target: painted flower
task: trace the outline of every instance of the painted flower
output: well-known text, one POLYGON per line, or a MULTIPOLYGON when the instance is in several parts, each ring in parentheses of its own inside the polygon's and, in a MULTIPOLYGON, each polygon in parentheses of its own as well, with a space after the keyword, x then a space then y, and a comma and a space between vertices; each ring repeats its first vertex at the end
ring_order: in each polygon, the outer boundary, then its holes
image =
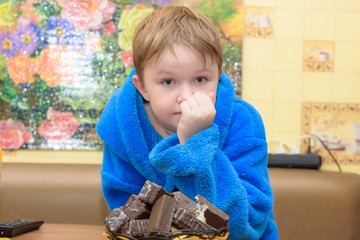
POLYGON ((7 31, 3 31, 5 32, 0 32, 0 54, 6 56, 4 57, 10 58, 14 56, 16 51, 16 47, 15 40, 14 36, 7 31))
POLYGON ((102 32, 104 33, 102 34, 108 35, 112 35, 116 30, 116 24, 115 26, 114 22, 110 21, 111 22, 106 23, 103 28, 102 32))
POLYGON ((108 0, 58 0, 58 3, 62 6, 62 10, 61 15, 64 19, 68 19, 75 25, 77 30, 81 32, 85 32, 91 30, 98 30, 103 26, 104 22, 108 22, 112 17, 116 10, 116 7, 114 3, 108 0))
POLYGON ((39 47, 40 43, 39 33, 38 28, 35 24, 30 24, 26 25, 17 25, 17 26, 13 34, 14 36, 15 42, 14 42, 16 49, 16 54, 25 54, 30 55, 39 47))
POLYGON ((47 26, 45 30, 46 31, 42 31, 44 39, 47 45, 48 44, 65 44, 69 46, 76 46, 80 45, 82 41, 82 37, 77 34, 75 30, 75 26, 68 20, 60 17, 55 16, 51 16, 48 20, 47 22, 47 26))
POLYGON ((63 83, 67 84, 71 84, 73 80, 77 75, 77 69, 73 58, 74 54, 73 52, 69 50, 67 46, 62 44, 56 44, 42 50, 37 60, 37 72, 41 77, 49 86, 54 87, 59 85, 63 83))
POLYGON ((121 59, 124 63, 126 68, 132 66, 130 67, 134 66, 133 61, 133 52, 131 51, 124 51, 121 56, 121 59))
POLYGON ((21 14, 18 18, 17 20, 17 24, 22 25, 34 24, 38 24, 42 19, 43 21, 43 16, 37 14, 34 8, 33 4, 40 1, 41 0, 28 0, 24 2, 26 3, 20 4, 18 11, 22 13, 21 14))
POLYGON ((33 135, 29 132, 27 130, 25 126, 21 121, 10 119, 6 120, 0 120, 0 147, 4 149, 18 149, 25 143, 29 143, 33 141, 33 135))
POLYGON ((84 45, 93 52, 96 52, 100 50, 101 48, 102 39, 98 33, 89 33, 91 34, 87 34, 84 39, 84 45))
POLYGON ((8 1, 9 2, 0 4, 0 25, 4 25, 6 26, 13 25, 15 22, 17 13, 13 11, 13 7, 12 0, 8 0, 8 1))
POLYGON ((126 51, 132 51, 132 40, 135 29, 141 19, 150 13, 155 9, 151 8, 148 8, 140 9, 136 6, 131 9, 124 9, 121 16, 120 20, 118 24, 118 29, 122 30, 118 37, 118 43, 120 47, 120 48, 126 51))
POLYGON ((17 56, 6 61, 6 63, 8 70, 10 78, 12 78, 13 82, 17 84, 25 83, 27 82, 31 83, 35 81, 34 74, 35 76, 36 60, 24 54, 21 54, 17 56))
POLYGON ((67 140, 71 139, 71 137, 77 130, 79 126, 79 122, 74 118, 72 112, 60 112, 53 109, 49 107, 47 114, 47 120, 40 123, 37 130, 40 135, 47 139, 56 140, 67 140))
POLYGON ((1 42, 0 50, 1 54, 9 58, 16 56, 20 54, 25 54, 30 55, 39 47, 40 41, 38 34, 38 29, 35 25, 31 24, 26 26, 22 25, 18 25, 14 28, 12 32, 6 31, 0 33, 0 44, 1 42))

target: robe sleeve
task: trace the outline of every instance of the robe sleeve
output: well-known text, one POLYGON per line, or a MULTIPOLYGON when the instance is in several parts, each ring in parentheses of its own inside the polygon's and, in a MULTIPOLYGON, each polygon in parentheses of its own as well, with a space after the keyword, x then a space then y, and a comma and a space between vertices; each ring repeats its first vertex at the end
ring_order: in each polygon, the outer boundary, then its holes
POLYGON ((271 229, 275 223, 272 217, 273 197, 267 170, 267 146, 264 128, 261 118, 254 108, 245 103, 236 105, 225 142, 222 147, 220 141, 220 132, 218 126, 214 123, 211 127, 192 136, 184 145, 180 145, 176 133, 161 141, 150 153, 150 163, 164 174, 173 177, 176 187, 191 198, 199 194, 207 199, 230 216, 229 228, 230 232, 229 239, 260 239, 267 228, 271 229))
POLYGON ((121 159, 108 145, 104 145, 103 156, 104 154, 103 161, 101 172, 102 190, 105 199, 107 203, 110 210, 112 210, 125 204, 131 194, 138 193, 141 189, 146 179, 141 175, 130 165, 126 162, 121 159))

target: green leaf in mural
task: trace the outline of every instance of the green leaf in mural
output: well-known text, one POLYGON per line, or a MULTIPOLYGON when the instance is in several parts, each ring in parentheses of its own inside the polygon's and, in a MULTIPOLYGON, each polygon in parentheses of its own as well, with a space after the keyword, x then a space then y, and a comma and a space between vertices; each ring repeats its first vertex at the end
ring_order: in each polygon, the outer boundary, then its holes
POLYGON ((44 1, 40 1, 33 4, 35 11, 35 12, 41 16, 47 17, 47 18, 51 16, 56 16, 60 14, 61 12, 61 7, 56 6, 56 3, 51 1, 52 2, 44 1))
POLYGON ((199 3, 198 1, 200 7, 199 12, 201 13, 210 19, 218 29, 220 33, 223 37, 229 41, 231 41, 230 40, 221 27, 221 22, 226 21, 224 20, 232 19, 236 13, 235 6, 235 1, 233 0, 224 0, 220 1, 216 0, 199 0, 199 3))
POLYGON ((43 93, 47 91, 47 90, 51 88, 52 87, 49 87, 47 83, 41 79, 40 78, 38 74, 36 76, 35 74, 35 79, 37 79, 36 82, 36 87, 37 93, 43 93))
POLYGON ((137 3, 136 1, 130 0, 110 0, 113 2, 118 5, 123 6, 132 5, 137 3))
POLYGON ((234 43, 231 43, 227 42, 223 44, 223 63, 225 64, 238 63, 242 62, 242 48, 238 45, 234 43))
POLYGON ((112 36, 107 35, 103 35, 102 38, 102 49, 106 52, 107 52, 111 53, 116 52, 120 50, 118 44, 117 45, 117 40, 112 36))
POLYGON ((235 5, 235 1, 233 0, 224 0, 220 1, 216 0, 199 0, 199 5, 200 7, 199 12, 206 16, 216 24, 217 24, 227 19, 229 19, 233 18, 236 13, 236 10, 234 9, 235 5))
POLYGON ((22 110, 28 110, 29 109, 29 105, 28 105, 27 101, 20 101, 18 102, 17 103, 17 107, 22 110))
POLYGON ((4 65, 4 57, 0 56, 0 69, 3 69, 4 65))
POLYGON ((18 98, 16 91, 14 88, 7 86, 6 86, 1 90, 0 94, 0 98, 4 101, 10 103, 11 103, 17 98, 18 98))

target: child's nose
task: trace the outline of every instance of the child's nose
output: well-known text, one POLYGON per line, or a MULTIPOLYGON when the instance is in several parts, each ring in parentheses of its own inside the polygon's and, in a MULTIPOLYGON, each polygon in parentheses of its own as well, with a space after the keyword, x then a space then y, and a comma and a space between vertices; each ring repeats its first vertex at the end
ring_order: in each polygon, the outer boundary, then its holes
POLYGON ((181 104, 181 102, 186 100, 194 94, 190 86, 184 86, 180 89, 178 99, 177 99, 179 104, 180 102, 181 104))

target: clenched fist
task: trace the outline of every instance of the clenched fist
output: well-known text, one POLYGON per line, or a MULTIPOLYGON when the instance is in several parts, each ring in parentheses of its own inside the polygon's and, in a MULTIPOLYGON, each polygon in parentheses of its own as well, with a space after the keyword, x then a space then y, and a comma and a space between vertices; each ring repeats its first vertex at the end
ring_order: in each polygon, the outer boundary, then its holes
POLYGON ((209 128, 212 124, 214 120, 216 113, 214 102, 214 93, 212 92, 208 93, 208 94, 196 92, 195 94, 180 103, 180 108, 182 115, 179 123, 177 128, 177 132, 180 144, 184 144, 191 136, 205 129, 209 128))

